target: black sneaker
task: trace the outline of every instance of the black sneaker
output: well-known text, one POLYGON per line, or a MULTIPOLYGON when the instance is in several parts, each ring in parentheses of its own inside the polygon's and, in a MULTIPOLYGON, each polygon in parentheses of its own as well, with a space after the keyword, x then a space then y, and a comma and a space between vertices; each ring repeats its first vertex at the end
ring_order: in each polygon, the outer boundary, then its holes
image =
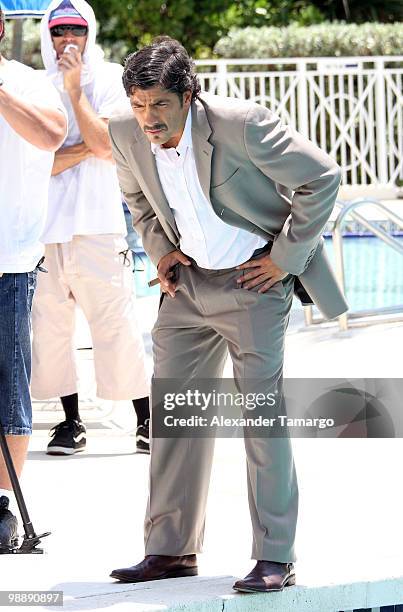
POLYGON ((149 426, 149 419, 146 419, 145 423, 137 427, 136 434, 136 452, 141 453, 150 454, 149 426))
POLYGON ((4 495, 0 497, 0 554, 3 552, 8 552, 12 549, 18 547, 18 536, 17 529, 18 525, 17 518, 8 510, 9 502, 9 498, 4 495))
POLYGON ((53 427, 50 431, 52 438, 47 447, 47 454, 56 455, 70 455, 84 450, 86 446, 86 427, 81 421, 73 420, 64 421, 53 427))

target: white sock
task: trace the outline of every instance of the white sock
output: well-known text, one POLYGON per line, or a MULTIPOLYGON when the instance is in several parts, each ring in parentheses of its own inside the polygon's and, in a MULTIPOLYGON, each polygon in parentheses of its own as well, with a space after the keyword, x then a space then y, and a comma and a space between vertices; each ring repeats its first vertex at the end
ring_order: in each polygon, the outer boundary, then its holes
POLYGON ((9 499, 9 507, 8 507, 10 511, 11 512, 18 517, 18 506, 16 500, 15 495, 13 490, 8 490, 0 488, 0 497, 4 495, 5 496, 9 499))

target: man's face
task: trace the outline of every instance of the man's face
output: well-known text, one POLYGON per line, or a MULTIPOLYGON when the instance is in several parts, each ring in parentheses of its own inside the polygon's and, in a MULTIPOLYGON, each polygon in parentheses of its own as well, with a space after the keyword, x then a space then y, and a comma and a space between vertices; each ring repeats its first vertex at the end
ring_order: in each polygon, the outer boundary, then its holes
POLYGON ((78 47, 78 52, 82 55, 84 52, 88 36, 87 34, 84 36, 77 36, 74 32, 75 27, 73 25, 69 27, 58 26, 58 31, 63 35, 59 36, 54 36, 52 33, 52 28, 50 31, 53 44, 55 50, 57 55, 57 59, 59 59, 63 53, 65 48, 68 44, 72 44, 78 47))
POLYGON ((187 115, 191 102, 192 95, 190 91, 186 92, 180 97, 176 94, 157 86, 146 90, 136 89, 130 94, 130 99, 134 114, 140 126, 151 143, 162 145, 167 148, 172 147, 176 147, 179 142, 183 132, 187 115))

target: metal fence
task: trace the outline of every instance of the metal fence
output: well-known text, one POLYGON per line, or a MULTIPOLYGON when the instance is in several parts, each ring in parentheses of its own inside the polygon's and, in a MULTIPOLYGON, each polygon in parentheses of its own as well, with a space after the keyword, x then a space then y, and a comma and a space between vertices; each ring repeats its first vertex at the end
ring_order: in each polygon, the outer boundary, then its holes
POLYGON ((203 89, 219 95, 250 99, 268 107, 335 158, 342 168, 342 183, 350 185, 367 185, 371 184, 394 185, 403 181, 403 94, 402 90, 403 56, 383 57, 312 58, 256 59, 200 60, 196 62, 201 83, 203 89))

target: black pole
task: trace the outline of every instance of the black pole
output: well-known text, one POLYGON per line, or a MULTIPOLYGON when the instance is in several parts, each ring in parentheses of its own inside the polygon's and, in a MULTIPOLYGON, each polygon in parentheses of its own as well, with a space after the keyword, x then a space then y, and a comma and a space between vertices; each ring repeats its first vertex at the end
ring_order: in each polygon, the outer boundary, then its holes
POLYGON ((2 424, 0 422, 0 445, 4 460, 16 499, 23 523, 25 533, 27 538, 30 539, 37 538, 31 522, 23 496, 16 472, 14 466, 2 424))

